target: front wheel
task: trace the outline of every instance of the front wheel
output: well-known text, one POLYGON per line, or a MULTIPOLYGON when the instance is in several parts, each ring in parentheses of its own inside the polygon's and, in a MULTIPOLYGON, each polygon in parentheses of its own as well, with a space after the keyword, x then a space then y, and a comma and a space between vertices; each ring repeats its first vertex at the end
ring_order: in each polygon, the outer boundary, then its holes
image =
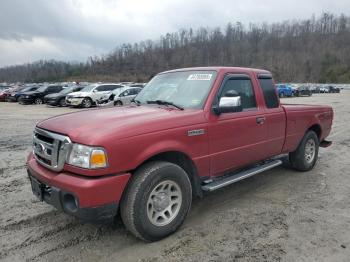
POLYGON ((40 98, 36 98, 34 101, 35 104, 43 104, 43 100, 40 98))
POLYGON ((308 131, 303 138, 298 147, 295 151, 290 153, 289 156, 291 166, 297 170, 302 171, 308 171, 312 169, 317 161, 319 148, 319 140, 317 134, 313 131, 308 131))
POLYGON ((119 100, 114 102, 114 106, 118 106, 119 107, 123 105, 123 103, 119 100))
POLYGON ((89 98, 84 98, 82 102, 82 106, 85 108, 90 108, 92 105, 92 100, 89 98))
POLYGON ((146 241, 156 241, 166 237, 176 231, 182 224, 189 212, 192 200, 192 190, 190 181, 185 171, 180 167, 174 164, 167 162, 157 161, 146 164, 136 171, 128 186, 121 202, 121 216, 126 228, 136 236, 146 241))

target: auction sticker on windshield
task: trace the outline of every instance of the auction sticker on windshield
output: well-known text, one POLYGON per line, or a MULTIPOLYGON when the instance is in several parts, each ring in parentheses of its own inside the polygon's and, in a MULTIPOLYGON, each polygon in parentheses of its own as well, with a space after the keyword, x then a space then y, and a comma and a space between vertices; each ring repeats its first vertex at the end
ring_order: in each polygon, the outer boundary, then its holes
POLYGON ((212 74, 192 74, 188 76, 187 80, 199 80, 210 81, 212 76, 212 74))

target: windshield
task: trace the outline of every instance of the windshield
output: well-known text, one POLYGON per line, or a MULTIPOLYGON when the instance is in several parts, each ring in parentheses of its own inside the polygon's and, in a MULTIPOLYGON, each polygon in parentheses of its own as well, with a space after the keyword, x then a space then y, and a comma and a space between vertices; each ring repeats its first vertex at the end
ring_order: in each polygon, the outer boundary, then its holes
POLYGON ((97 85, 89 85, 85 87, 80 91, 83 92, 89 92, 93 90, 96 86, 97 85))
POLYGON ((23 92, 33 91, 37 89, 36 87, 29 86, 31 87, 27 87, 22 90, 20 91, 23 92))
POLYGON ((206 99, 213 82, 214 82, 217 73, 214 71, 183 71, 181 72, 175 72, 160 74, 154 77, 142 90, 135 99, 136 100, 143 104, 147 104, 147 101, 153 101, 160 100, 173 103, 186 109, 191 109, 189 108, 197 109, 202 108, 206 99))
POLYGON ((67 87, 63 89, 60 93, 63 94, 67 94, 73 92, 75 87, 73 86, 71 87, 67 87))
POLYGON ((35 91, 41 92, 44 92, 47 88, 49 86, 43 86, 39 88, 35 91))

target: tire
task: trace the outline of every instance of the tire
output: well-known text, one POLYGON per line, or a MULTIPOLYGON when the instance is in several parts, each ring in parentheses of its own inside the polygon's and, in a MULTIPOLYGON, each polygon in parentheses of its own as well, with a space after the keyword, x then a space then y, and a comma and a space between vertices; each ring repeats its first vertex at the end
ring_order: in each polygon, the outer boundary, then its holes
POLYGON ((37 98, 33 101, 35 102, 33 103, 38 105, 39 104, 43 104, 43 100, 41 98, 37 98))
POLYGON ((303 138, 298 147, 295 151, 290 153, 289 155, 289 159, 292 167, 297 170, 300 171, 308 171, 312 169, 315 165, 318 158, 319 144, 319 140, 317 134, 313 131, 308 131, 303 138))
POLYGON ((84 98, 82 102, 82 106, 85 108, 90 108, 92 105, 92 100, 89 98, 84 98))
POLYGON ((114 106, 123 106, 123 103, 119 100, 118 100, 114 102, 114 106))
POLYGON ((61 98, 58 103, 59 106, 62 107, 66 106, 65 99, 66 98, 61 98))
POLYGON ((284 96, 284 93, 280 93, 279 96, 281 98, 285 97, 284 96))
POLYGON ((120 208, 121 212, 121 217, 127 229, 137 237, 145 241, 157 241, 166 237, 174 232, 181 226, 189 212, 192 200, 192 189, 190 181, 185 171, 181 167, 168 162, 156 161, 147 163, 136 171, 128 185, 122 200, 120 208))

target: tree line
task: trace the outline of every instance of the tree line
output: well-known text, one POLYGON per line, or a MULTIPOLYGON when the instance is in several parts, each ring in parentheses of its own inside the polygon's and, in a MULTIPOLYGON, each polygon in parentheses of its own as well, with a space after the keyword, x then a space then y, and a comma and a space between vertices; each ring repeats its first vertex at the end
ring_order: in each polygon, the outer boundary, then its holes
POLYGON ((318 17, 313 16, 309 19, 287 21, 276 23, 249 24, 245 25, 239 22, 227 24, 224 28, 216 28, 182 29, 176 32, 163 35, 159 40, 149 40, 131 44, 127 43, 119 46, 109 53, 102 56, 89 57, 85 63, 71 63, 51 60, 0 68, 0 82, 31 82, 73 80, 82 81, 147 81, 155 74, 162 71, 176 68, 198 66, 213 66, 218 65, 263 68, 271 71, 278 82, 315 82, 350 83, 350 17, 345 15, 336 15, 329 13, 324 13, 318 17))

